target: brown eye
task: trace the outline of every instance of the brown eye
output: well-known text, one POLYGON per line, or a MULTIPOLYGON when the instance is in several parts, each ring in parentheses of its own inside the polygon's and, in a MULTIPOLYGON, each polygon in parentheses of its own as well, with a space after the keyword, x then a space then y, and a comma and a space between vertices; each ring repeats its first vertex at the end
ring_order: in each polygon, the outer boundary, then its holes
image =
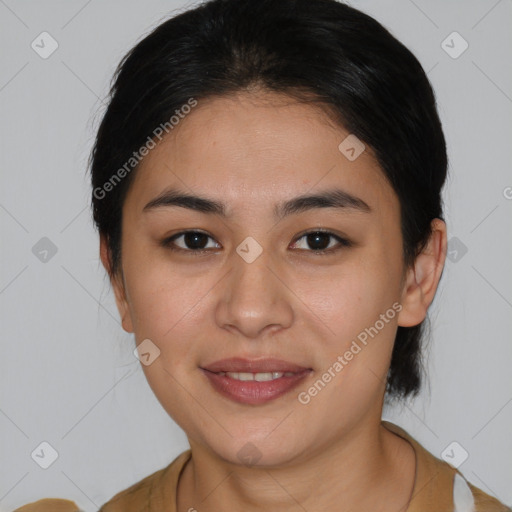
POLYGON ((212 248, 220 248, 219 244, 213 247, 208 247, 208 239, 213 240, 213 238, 206 234, 200 231, 184 231, 164 240, 162 243, 163 246, 174 250, 192 252, 196 252, 205 251, 212 248))
POLYGON ((293 244, 295 248, 315 253, 333 252, 343 247, 349 247, 352 245, 350 241, 330 232, 324 231, 310 231, 312 232, 305 233, 293 244), (298 241, 304 239, 301 247, 297 247, 298 241))

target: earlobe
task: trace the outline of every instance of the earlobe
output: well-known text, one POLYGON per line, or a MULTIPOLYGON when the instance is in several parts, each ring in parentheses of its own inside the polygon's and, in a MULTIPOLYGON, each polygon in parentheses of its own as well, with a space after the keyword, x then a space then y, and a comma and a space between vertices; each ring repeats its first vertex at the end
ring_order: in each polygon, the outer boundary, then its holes
POLYGON ((121 319, 122 326, 125 331, 130 333, 134 332, 129 306, 126 294, 126 288, 122 278, 122 276, 112 274, 112 262, 107 240, 106 235, 100 235, 100 258, 110 279, 110 282, 114 292, 116 303, 121 319))
POLYGON ((417 257, 414 263, 407 271, 401 298, 402 309, 398 317, 398 325, 404 327, 411 327, 419 324, 425 319, 428 308, 433 300, 441 277, 445 262, 447 243, 446 225, 441 219, 434 219, 431 224, 432 232, 427 245, 417 257))

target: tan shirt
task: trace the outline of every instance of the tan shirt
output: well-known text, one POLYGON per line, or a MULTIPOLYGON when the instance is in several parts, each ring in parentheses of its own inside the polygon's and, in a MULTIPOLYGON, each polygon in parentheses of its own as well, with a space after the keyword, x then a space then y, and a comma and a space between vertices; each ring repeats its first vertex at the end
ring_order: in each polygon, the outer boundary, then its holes
MULTIPOLYGON (((401 428, 387 421, 382 421, 383 426, 409 442, 416 453, 416 472, 412 498, 406 512, 511 512, 511 509, 466 481, 459 471, 444 461, 435 457, 401 428)), ((187 450, 178 456, 172 463, 117 494, 100 508, 100 512, 176 512, 176 493, 178 481, 181 472, 191 457, 191 451, 187 450)), ((37 502, 18 509, 15 512, 75 512, 79 510, 74 503, 63 500, 41 500, 37 502), (57 508, 49 502, 68 504, 66 508, 57 508)))

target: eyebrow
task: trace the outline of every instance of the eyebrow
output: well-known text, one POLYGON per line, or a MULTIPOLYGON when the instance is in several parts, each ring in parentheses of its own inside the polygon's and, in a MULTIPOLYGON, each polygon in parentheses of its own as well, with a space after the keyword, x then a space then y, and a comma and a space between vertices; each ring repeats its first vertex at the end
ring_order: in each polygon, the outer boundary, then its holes
MULTIPOLYGON (((369 205, 361 199, 340 189, 336 188, 319 192, 313 195, 304 195, 282 202, 274 207, 274 216, 279 219, 313 209, 330 208, 353 210, 368 213, 372 211, 369 205)), ((143 211, 145 212, 165 207, 180 207, 190 209, 201 213, 217 215, 227 218, 227 208, 224 203, 210 198, 193 195, 174 189, 168 189, 150 201, 144 206, 143 211)))

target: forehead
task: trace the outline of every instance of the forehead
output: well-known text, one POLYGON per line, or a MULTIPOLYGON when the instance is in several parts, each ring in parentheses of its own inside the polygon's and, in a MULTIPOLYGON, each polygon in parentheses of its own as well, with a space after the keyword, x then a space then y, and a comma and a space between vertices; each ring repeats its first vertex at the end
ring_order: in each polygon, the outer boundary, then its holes
POLYGON ((378 207, 383 201, 392 207, 397 200, 370 148, 366 147, 356 159, 349 159, 343 151, 350 134, 346 129, 334 122, 318 104, 300 102, 288 96, 274 93, 252 93, 246 92, 199 101, 197 106, 180 120, 178 125, 145 157, 137 170, 126 201, 140 209, 151 199, 172 186, 194 193, 222 199, 234 211, 269 203, 269 209, 275 202, 318 189, 341 188, 378 207))

